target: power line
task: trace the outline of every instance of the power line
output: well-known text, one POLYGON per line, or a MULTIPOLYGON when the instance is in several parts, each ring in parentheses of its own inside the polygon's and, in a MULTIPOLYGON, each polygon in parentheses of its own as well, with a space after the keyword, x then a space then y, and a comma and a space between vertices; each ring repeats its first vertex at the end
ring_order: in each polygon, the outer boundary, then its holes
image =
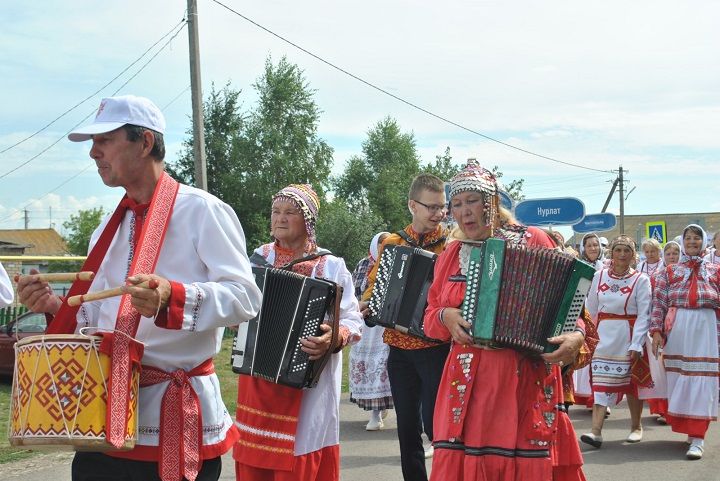
MULTIPOLYGON (((26 210, 30 205, 43 199, 52 193, 53 193, 89 169, 93 165, 90 164, 51 190, 42 195, 41 197, 32 201, 20 208, 15 208, 14 211, 4 218, 0 219, 0 224, 12 218, 16 214, 26 210)), ((163 107, 163 111, 174 102, 190 88, 187 87, 163 107)), ((70 211, 70 209, 55 209, 63 212, 70 211)))
POLYGON ((212 1, 250 23, 270 34, 321 62, 342 73, 368 86, 413 108, 429 115, 444 122, 481 137, 485 139, 524 153, 547 160, 569 166, 603 173, 610 172, 564 161, 530 151, 516 146, 492 137, 458 123, 433 112, 414 103, 398 96, 350 72, 306 49, 253 20, 228 6, 218 0, 212 1))
MULTIPOLYGON (((6 172, 0 175, 0 179, 4 178, 28 164, 49 150, 63 139, 76 128, 85 122, 90 117, 97 111, 93 110, 61 136, 52 143, 38 153, 27 160, 6 172)), ((178 29, 172 37, 163 44, 161 48, 141 66, 139 70, 130 77, 116 90, 111 95, 111 97, 115 95, 124 87, 147 67, 178 35, 187 23, 185 22, 180 29, 178 29)))
POLYGON ((94 97, 111 84, 137 63, 151 50, 165 38, 172 33, 181 24, 186 23, 186 19, 184 17, 179 23, 174 26, 171 30, 158 40, 146 50, 135 60, 125 68, 117 75, 97 90, 65 111, 38 130, 14 144, 7 147, 0 151, 1 155, 12 149, 20 145, 34 137, 48 128, 66 115, 74 110, 78 107, 94 97))

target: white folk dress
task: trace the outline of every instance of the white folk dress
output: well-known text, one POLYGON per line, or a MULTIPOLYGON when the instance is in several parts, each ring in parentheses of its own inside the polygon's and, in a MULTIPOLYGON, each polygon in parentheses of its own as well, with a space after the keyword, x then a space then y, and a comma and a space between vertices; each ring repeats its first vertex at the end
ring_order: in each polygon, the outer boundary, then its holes
POLYGON ((701 262, 699 258, 694 258, 694 265, 687 263, 678 263, 660 271, 655 278, 652 315, 652 332, 663 332, 667 338, 663 355, 665 369, 667 373, 668 421, 674 431, 702 438, 710 421, 717 420, 718 402, 718 363, 717 314, 720 310, 720 265, 701 262), (673 327, 668 331, 665 320, 670 307, 677 307, 673 327))
POLYGON ((621 277, 615 276, 608 267, 595 273, 586 302, 586 307, 597 325, 599 340, 592 361, 592 384, 596 404, 609 406, 619 399, 618 393, 634 393, 631 377, 631 360, 628 350, 642 352, 649 325, 649 318, 651 299, 650 278, 635 271, 621 277), (629 321, 635 317, 634 326, 629 321))

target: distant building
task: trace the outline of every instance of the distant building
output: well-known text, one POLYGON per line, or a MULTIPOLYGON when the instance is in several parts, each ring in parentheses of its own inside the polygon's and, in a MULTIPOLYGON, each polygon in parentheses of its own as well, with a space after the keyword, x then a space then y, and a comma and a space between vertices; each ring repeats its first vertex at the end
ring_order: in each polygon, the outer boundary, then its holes
MULTIPOLYGON (((720 212, 709 212, 707 213, 660 214, 642 215, 625 215, 625 233, 636 240, 639 245, 646 237, 646 224, 660 221, 665 223, 666 231, 666 237, 665 242, 672 240, 677 236, 682 234, 682 231, 687 225, 692 223, 700 225, 711 237, 714 232, 720 230, 720 212)), ((598 234, 605 237, 610 240, 620 234, 619 229, 619 219, 616 215, 617 225, 613 230, 604 232, 598 234)), ((582 236, 581 234, 575 234, 575 239, 578 243, 582 236)))

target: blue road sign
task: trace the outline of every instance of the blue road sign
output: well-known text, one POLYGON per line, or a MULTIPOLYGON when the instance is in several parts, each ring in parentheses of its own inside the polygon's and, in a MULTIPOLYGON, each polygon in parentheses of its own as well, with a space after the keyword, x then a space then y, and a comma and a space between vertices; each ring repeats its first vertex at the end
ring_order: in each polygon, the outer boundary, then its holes
POLYGON ((656 239, 663 246, 667 241, 666 235, 667 231, 666 229, 666 225, 664 221, 652 221, 646 223, 646 237, 656 239))
POLYGON ((609 213, 599 213, 597 214, 588 214, 578 223, 572 226, 573 231, 577 233, 581 233, 600 232, 612 230, 615 226, 617 222, 615 214, 609 213))
POLYGON ((583 203, 578 198, 552 198, 525 200, 517 204, 514 212, 517 219, 526 225, 533 226, 573 225, 582 220, 585 215, 585 208, 583 203))

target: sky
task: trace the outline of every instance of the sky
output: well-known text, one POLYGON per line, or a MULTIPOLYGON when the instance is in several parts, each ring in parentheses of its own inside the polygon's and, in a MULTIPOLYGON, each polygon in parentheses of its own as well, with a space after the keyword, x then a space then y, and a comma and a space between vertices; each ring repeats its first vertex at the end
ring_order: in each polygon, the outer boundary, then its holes
MULTIPOLYGON (((587 214, 600 212, 620 165, 626 170, 627 215, 720 211, 720 65, 718 61, 720 1, 611 1, 590 3, 570 1, 384 1, 346 2, 310 0, 304 2, 222 0, 228 7, 329 62, 389 92, 464 127, 522 149, 582 167, 564 165, 496 143, 406 105, 325 64, 224 8, 213 0, 197 0, 203 91, 228 83, 240 90, 245 110, 257 104, 253 87, 269 55, 276 61, 284 55, 303 70, 322 112, 318 134, 334 148, 334 173, 340 173, 349 157, 360 154, 367 131, 386 116, 396 119, 404 132, 413 132, 422 163, 430 163, 448 147, 458 165, 473 156, 488 167, 497 165, 504 174, 503 181, 524 178, 526 198, 575 197, 583 201, 587 214)), ((101 98, 117 93, 147 96, 162 108, 167 120, 167 162, 175 161, 189 130, 191 110, 187 28, 177 29, 185 14, 185 0, 61 1, 4 1, 0 34, 0 229, 23 228, 27 214, 29 228, 54 227, 62 233, 62 223, 79 210, 97 207, 112 210, 124 192, 103 186, 88 155, 89 143, 70 143, 65 134, 97 109, 101 98), (70 112, 18 146, 12 147, 78 104, 70 112), (141 55, 162 38, 160 43, 129 68, 141 55)), ((608 207, 612 213, 620 210, 617 193, 608 207)))

